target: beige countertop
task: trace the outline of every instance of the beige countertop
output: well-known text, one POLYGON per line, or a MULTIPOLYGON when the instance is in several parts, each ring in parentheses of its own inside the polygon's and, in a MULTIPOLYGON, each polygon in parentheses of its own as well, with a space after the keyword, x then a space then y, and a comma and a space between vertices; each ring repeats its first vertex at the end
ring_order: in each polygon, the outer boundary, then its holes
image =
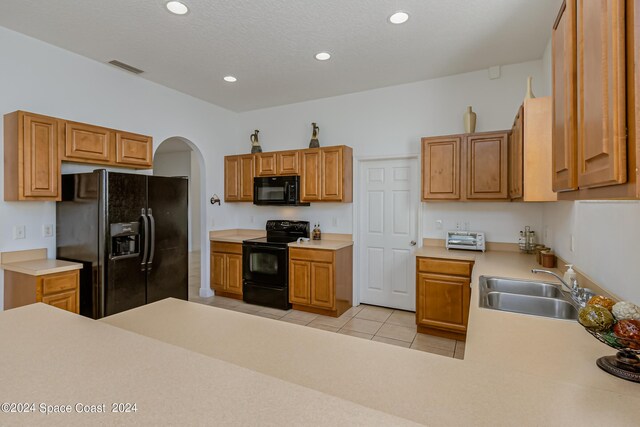
POLYGON ((309 249, 330 250, 337 250, 345 248, 353 245, 353 241, 343 240, 328 240, 323 239, 321 240, 310 240, 306 242, 296 243, 298 242, 289 243, 289 248, 305 248, 309 249))
POLYGON ((33 304, 0 313, 0 339, 4 344, 0 349, 0 392, 4 403, 35 403, 35 413, 0 413, 0 425, 276 425, 355 425, 368 426, 411 425, 409 421, 326 394, 213 358, 42 304, 33 304), (39 411, 42 405, 71 405, 71 413, 45 415, 39 411), (76 404, 91 405, 104 405, 107 413, 89 414, 76 412, 76 404), (136 403, 137 413, 111 413, 113 403, 136 403))
POLYGON ((228 230, 210 231, 209 236, 210 241, 226 242, 231 243, 240 243, 244 240, 255 238, 266 237, 266 230, 235 229, 228 230))
POLYGON ((38 260, 32 260, 9 263, 3 263, 0 267, 5 270, 35 276, 37 276, 58 273, 67 271, 78 270, 83 268, 82 264, 73 262, 51 259, 40 259, 38 260))
POLYGON ((640 385, 616 378, 600 370, 594 363, 599 356, 615 354, 614 350, 598 342, 574 322, 481 309, 475 289, 480 275, 531 278, 530 269, 536 265, 534 257, 514 252, 461 253, 429 248, 416 252, 422 256, 457 256, 475 259, 468 336, 464 361, 258 317, 213 307, 175 300, 166 300, 103 319, 107 323, 348 400, 428 425, 582 425, 636 426, 640 417, 640 385), (211 328, 216 324, 224 324, 224 328, 211 328))
MULTIPOLYGON (((327 233, 326 238, 318 241, 312 240, 302 243, 290 243, 289 247, 316 249, 325 250, 339 250, 353 245, 352 236, 345 234, 335 234, 327 233)), ((236 229, 228 230, 210 231, 209 235, 210 241, 214 241, 232 243, 241 243, 245 240, 255 238, 265 237, 266 233, 264 230, 236 229)))

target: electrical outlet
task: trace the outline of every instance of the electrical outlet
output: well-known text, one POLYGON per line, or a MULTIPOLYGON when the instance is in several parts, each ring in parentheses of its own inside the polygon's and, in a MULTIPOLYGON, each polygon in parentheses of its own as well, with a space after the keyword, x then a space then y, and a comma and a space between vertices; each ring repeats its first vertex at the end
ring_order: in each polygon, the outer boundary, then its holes
POLYGON ((254 223, 254 217, 252 214, 250 217, 250 223, 254 223))
POLYGON ((332 220, 332 225, 333 227, 337 227, 338 225, 338 219, 337 217, 333 217, 332 220))
POLYGON ((461 223, 460 221, 456 221, 456 230, 461 230, 461 223))
POLYGON ((436 229, 438 230, 442 230, 443 228, 443 221, 441 220, 436 220, 436 229))
POLYGON ((570 251, 573 252, 575 251, 575 239, 573 234, 570 234, 570 251))
POLYGON ((53 237, 53 224, 44 224, 42 227, 42 236, 46 238, 49 237, 53 237))
POLYGON ((469 231, 470 229, 470 222, 468 221, 464 221, 464 229, 465 231, 469 231))
POLYGON ((19 226, 14 226, 13 229, 13 239, 16 240, 21 239, 25 239, 26 237, 26 228, 23 224, 19 226))

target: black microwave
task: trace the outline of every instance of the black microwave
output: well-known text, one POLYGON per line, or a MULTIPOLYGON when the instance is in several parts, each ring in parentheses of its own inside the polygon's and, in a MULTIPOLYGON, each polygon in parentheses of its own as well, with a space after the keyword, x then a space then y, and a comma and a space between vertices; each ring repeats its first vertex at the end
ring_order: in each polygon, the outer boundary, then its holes
POLYGON ((300 203, 300 176, 275 176, 273 177, 254 177, 254 184, 253 201, 255 205, 266 205, 309 206, 309 203, 300 203))

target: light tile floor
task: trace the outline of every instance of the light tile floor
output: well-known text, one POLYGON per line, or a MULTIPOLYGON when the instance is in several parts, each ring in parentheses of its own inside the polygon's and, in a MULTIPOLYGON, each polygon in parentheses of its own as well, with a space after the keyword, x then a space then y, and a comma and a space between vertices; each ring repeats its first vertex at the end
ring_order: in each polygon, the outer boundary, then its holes
POLYGON ((237 300, 218 296, 209 298, 199 298, 200 274, 200 252, 191 252, 190 257, 189 282, 189 300, 195 302, 231 310, 333 332, 418 350, 460 359, 464 357, 464 342, 417 333, 415 322, 415 313, 399 310, 361 304, 357 307, 353 307, 338 318, 329 317, 295 310, 281 310, 253 305, 237 300))

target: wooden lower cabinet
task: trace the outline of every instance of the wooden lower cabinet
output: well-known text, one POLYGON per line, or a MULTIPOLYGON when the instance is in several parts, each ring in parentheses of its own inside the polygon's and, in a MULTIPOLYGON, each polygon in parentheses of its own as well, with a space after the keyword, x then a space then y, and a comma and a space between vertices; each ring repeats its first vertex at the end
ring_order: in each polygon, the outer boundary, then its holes
POLYGON ((466 336, 470 299, 470 284, 473 261, 447 260, 442 259, 417 257, 416 323, 418 332, 448 338, 465 341, 466 336))
POLYGON ((212 241, 210 244, 210 286, 216 295, 238 299, 242 299, 242 247, 241 243, 232 243, 212 241))
POLYGON ((26 274, 9 271, 5 271, 4 309, 10 309, 38 302, 40 302, 75 313, 79 313, 79 270, 69 271, 38 276, 34 276, 26 274))
POLYGON ((352 306, 352 266, 353 262, 352 245, 335 251, 327 250, 290 248, 289 257, 289 300, 294 309, 330 316, 338 317, 352 306))

